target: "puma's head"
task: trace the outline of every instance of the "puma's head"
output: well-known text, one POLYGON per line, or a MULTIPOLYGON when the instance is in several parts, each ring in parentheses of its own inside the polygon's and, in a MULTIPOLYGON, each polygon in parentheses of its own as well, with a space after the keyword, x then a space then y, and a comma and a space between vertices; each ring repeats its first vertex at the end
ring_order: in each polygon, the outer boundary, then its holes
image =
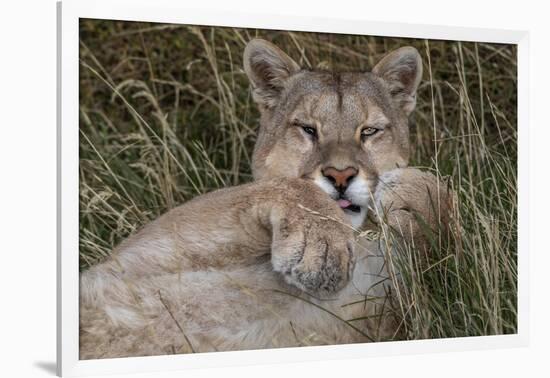
POLYGON ((415 107, 416 91, 422 76, 422 63, 418 51, 411 47, 403 47, 388 54, 369 72, 334 72, 305 70, 281 50, 267 41, 256 39, 249 42, 244 53, 244 67, 253 87, 253 96, 261 111, 261 123, 253 157, 253 171, 255 179, 279 177, 300 177, 313 180, 335 200, 350 218, 352 224, 358 228, 365 219, 367 209, 379 176, 384 172, 408 165, 409 153, 409 138, 408 117, 415 107))

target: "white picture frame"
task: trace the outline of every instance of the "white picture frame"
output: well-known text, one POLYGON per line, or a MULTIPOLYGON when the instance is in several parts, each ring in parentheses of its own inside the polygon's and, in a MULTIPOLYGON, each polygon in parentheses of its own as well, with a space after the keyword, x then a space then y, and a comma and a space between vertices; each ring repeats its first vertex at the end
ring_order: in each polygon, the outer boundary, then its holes
POLYGON ((529 37, 527 32, 519 31, 373 22, 366 20, 325 19, 271 14, 236 12, 216 12, 187 7, 177 0, 113 0, 106 2, 66 0, 58 4, 58 135, 58 179, 58 262, 57 373, 62 376, 73 376, 178 370, 192 368, 234 366, 281 362, 353 358, 373 356, 472 350, 525 346, 528 342, 528 193, 528 95, 529 37), (519 244, 518 263, 518 333, 513 335, 490 336, 447 339, 386 342, 382 343, 308 347, 127 358, 81 361, 78 357, 78 284, 79 280, 78 259, 79 218, 78 195, 79 188, 78 157, 79 136, 78 132, 79 18, 89 18, 237 27, 371 35, 518 44, 518 148, 519 152, 518 171, 519 244))

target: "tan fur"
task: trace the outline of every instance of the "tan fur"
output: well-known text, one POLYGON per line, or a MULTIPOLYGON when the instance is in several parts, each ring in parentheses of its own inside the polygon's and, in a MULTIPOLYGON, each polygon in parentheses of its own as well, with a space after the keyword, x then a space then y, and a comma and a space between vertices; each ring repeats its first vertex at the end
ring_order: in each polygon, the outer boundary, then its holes
POLYGON ((378 222, 382 219, 385 223, 408 241, 417 243, 417 247, 423 246, 430 235, 442 235, 448 231, 448 227, 451 223, 452 212, 454 208, 454 195, 450 188, 430 173, 411 168, 405 168, 386 172, 380 178, 375 194, 375 211, 371 212, 371 218, 378 222))
MULTIPOLYGON (((416 90, 423 70, 418 53, 413 48, 404 48, 390 54, 370 73, 341 73, 304 71, 283 52, 266 41, 254 40, 248 44, 244 55, 245 69, 253 87, 255 100, 261 111, 261 124, 253 158, 255 182, 206 194, 168 212, 120 244, 107 260, 82 273, 80 280, 80 359, 361 342, 383 339, 395 331, 394 319, 387 315, 386 291, 391 288, 384 262, 384 253, 376 242, 355 241, 352 227, 361 228, 369 208, 384 209, 394 202, 396 191, 406 197, 421 195, 427 191, 419 175, 407 169, 409 149, 407 117, 414 107, 416 90), (394 192, 381 184, 385 177, 392 177, 394 192), (356 205, 355 209, 340 207, 343 200, 356 205), (379 130, 370 135, 361 135, 372 128, 379 130), (363 318, 349 323, 341 320, 363 318)), ((415 208, 432 223, 437 221, 423 201, 415 208)), ((430 183, 437 182, 430 174, 422 174, 430 183)), ((396 213, 395 222, 410 216, 396 213)))

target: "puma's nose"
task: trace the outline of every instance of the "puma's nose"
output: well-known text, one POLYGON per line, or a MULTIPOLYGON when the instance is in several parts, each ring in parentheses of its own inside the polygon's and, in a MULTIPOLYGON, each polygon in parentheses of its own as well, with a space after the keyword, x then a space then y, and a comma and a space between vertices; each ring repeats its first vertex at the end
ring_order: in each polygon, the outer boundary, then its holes
POLYGON ((358 171, 354 167, 349 167, 343 170, 339 170, 333 167, 329 167, 322 170, 323 175, 332 182, 336 189, 342 191, 346 189, 352 179, 357 175, 358 171))

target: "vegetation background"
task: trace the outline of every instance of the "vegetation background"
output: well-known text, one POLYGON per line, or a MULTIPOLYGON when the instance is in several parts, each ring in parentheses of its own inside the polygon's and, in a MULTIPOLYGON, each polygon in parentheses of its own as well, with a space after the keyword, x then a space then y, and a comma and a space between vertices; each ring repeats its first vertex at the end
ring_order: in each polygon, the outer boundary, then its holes
POLYGON ((80 265, 83 270, 104 258, 121 240, 152 219, 195 196, 226 186, 251 181, 250 162, 259 115, 252 99, 248 81, 242 67, 242 54, 247 40, 257 36, 272 41, 304 67, 343 70, 370 70, 381 57, 391 50, 406 45, 415 46, 422 55, 425 74, 418 93, 418 104, 411 120, 412 155, 411 166, 421 167, 439 176, 448 176, 458 198, 457 230, 453 233, 454 243, 437 249, 426 267, 420 267, 405 256, 401 264, 405 289, 396 310, 400 323, 399 339, 433 338, 515 333, 517 326, 517 48, 512 45, 329 34, 127 22, 83 19, 80 26, 80 265))

